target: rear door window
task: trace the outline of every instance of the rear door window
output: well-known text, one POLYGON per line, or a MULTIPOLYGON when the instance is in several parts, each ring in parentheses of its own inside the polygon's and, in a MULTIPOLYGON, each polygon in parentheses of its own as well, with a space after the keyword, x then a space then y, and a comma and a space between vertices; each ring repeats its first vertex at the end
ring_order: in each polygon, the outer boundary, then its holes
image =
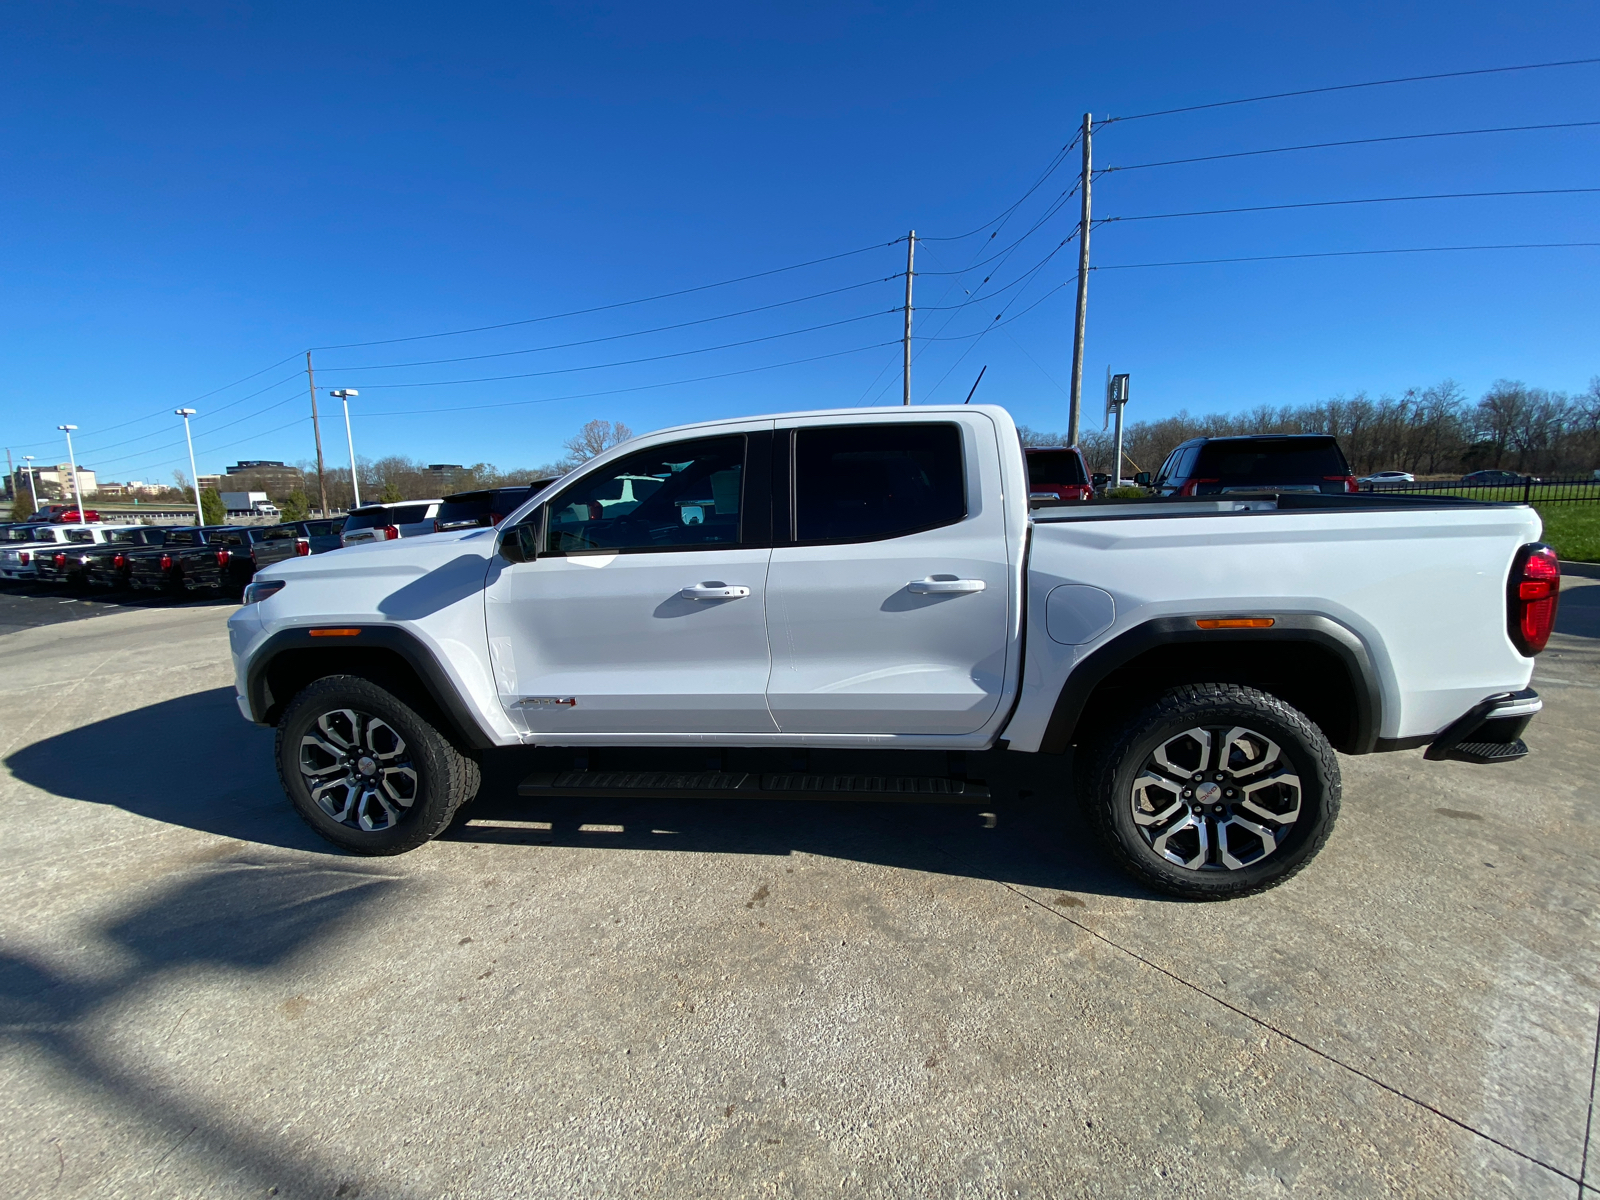
POLYGON ((855 542, 886 539, 959 522, 966 516, 966 492, 960 428, 954 424, 894 424, 802 428, 796 431, 794 445, 794 536, 798 543, 855 542))
POLYGON ((419 523, 427 518, 428 505, 422 504, 420 505, 405 505, 396 507, 390 510, 390 523, 398 525, 419 523))
POLYGON ((601 552, 731 548, 740 544, 746 437, 738 435, 680 442, 637 452, 583 477, 549 503, 544 553, 555 555, 601 552))

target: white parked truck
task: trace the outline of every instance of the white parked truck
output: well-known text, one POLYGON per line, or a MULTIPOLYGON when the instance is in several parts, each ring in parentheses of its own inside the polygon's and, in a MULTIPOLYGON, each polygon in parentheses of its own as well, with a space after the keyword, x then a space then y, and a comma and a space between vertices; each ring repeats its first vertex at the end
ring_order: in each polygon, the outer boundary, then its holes
MULTIPOLYGON (((1002 407, 932 407, 821 411, 660 430, 612 449, 536 495, 500 525, 280 562, 259 575, 229 623, 240 712, 277 730, 278 770, 295 809, 328 840, 357 853, 394 854, 432 839, 476 792, 481 756, 508 746, 998 748, 1072 765, 1113 856, 1145 883, 1189 898, 1228 898, 1272 886, 1303 866, 1329 837, 1340 801, 1338 757, 1428 746, 1427 756, 1494 764, 1527 754, 1521 735, 1541 702, 1527 685, 1554 618, 1560 568, 1528 506, 1393 495, 1250 494, 1080 503, 1029 512, 1027 470, 1014 423, 1002 407)), ((574 771, 528 778, 524 795, 981 799, 983 788, 957 777, 574 771)))
POLYGON ((265 492, 254 491, 244 492, 220 492, 219 495, 224 508, 230 516, 247 515, 279 517, 279 511, 265 492))

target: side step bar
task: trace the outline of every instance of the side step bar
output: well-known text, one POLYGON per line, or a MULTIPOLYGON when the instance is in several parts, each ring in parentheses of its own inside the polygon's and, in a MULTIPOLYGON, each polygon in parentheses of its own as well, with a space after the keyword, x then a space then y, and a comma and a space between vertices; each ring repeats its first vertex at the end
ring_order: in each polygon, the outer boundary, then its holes
POLYGON ((764 774, 729 772, 602 771, 576 770, 563 772, 530 774, 518 787, 522 797, 560 797, 844 801, 973 804, 990 802, 990 788, 980 781, 935 777, 881 776, 838 774, 764 774))

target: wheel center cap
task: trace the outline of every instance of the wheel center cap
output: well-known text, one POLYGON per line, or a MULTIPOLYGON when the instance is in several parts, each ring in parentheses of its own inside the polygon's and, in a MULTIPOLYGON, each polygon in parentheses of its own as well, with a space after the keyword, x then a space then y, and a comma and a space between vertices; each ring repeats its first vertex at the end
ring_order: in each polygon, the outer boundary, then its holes
POLYGON ((370 757, 364 756, 357 762, 357 768, 362 775, 367 776, 371 776, 375 774, 377 769, 376 761, 370 757))
POLYGON ((1195 790, 1196 799, 1203 804, 1209 805, 1219 802, 1222 796, 1222 788, 1216 782, 1206 782, 1199 785, 1195 790))

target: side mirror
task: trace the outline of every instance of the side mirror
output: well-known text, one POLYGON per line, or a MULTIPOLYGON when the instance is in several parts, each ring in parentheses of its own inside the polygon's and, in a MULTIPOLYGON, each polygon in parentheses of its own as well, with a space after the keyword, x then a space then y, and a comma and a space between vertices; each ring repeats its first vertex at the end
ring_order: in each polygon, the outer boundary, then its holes
POLYGON ((499 536, 497 551, 501 557, 509 562, 518 563, 534 561, 537 556, 539 533, 542 523, 543 510, 539 509, 521 522, 502 531, 499 536))
POLYGON ((1139 472, 1134 476, 1134 481, 1137 486, 1144 487, 1149 487, 1151 483, 1151 476, 1149 472, 1139 472))

